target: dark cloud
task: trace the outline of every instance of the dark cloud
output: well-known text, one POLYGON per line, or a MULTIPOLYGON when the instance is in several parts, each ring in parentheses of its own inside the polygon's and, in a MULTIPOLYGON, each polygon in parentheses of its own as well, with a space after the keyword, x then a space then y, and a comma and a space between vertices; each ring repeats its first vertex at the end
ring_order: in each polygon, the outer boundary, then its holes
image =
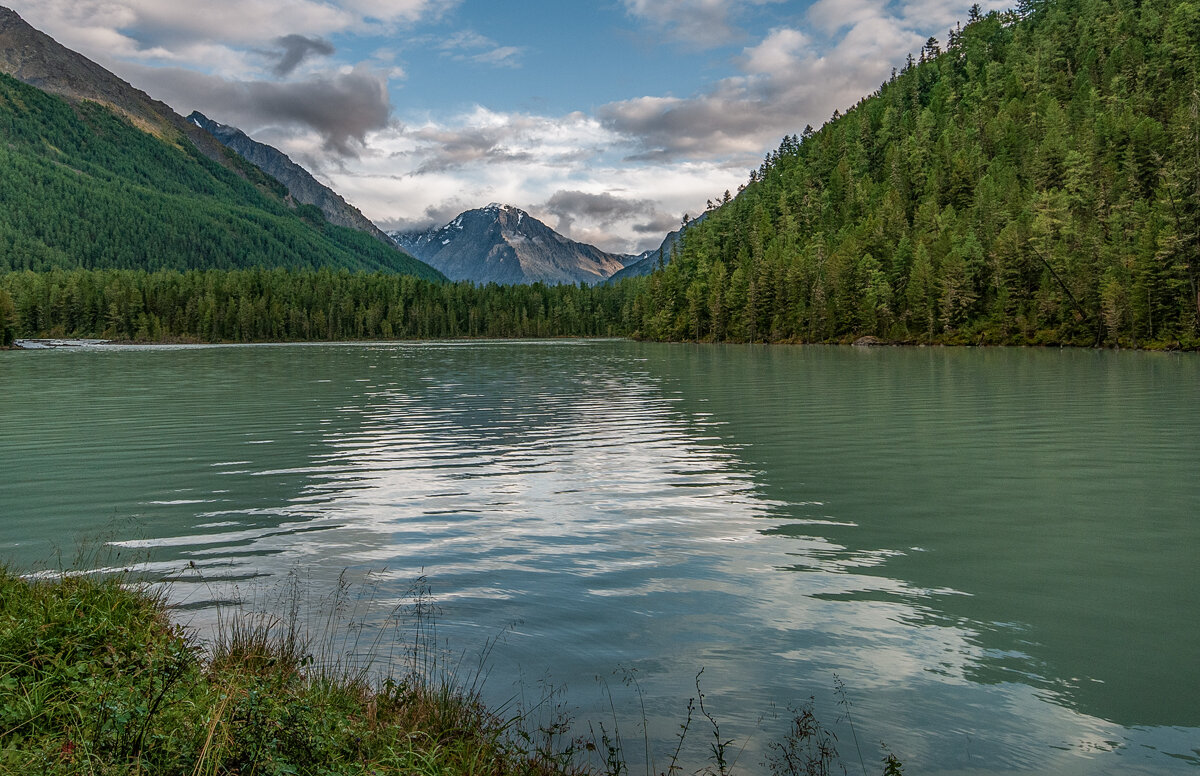
POLYGON ((680 219, 674 216, 666 214, 655 214, 653 218, 649 221, 644 223, 635 223, 632 227, 634 232, 638 234, 653 235, 657 235, 661 236, 676 230, 680 227, 680 219))
POLYGON ((304 59, 311 55, 330 56, 336 52, 334 46, 322 38, 292 34, 278 38, 275 42, 283 50, 272 54, 280 60, 273 69, 276 75, 282 77, 289 75, 299 66, 304 59))
POLYGON ((196 108, 222 122, 235 125, 251 134, 265 126, 306 127, 320 134, 327 149, 343 156, 356 156, 356 145, 364 144, 367 133, 389 126, 391 109, 385 76, 360 68, 351 72, 316 76, 304 81, 282 83, 265 81, 232 81, 183 69, 142 67, 131 73, 138 86, 157 96, 185 115, 196 108))
POLYGON ((560 190, 553 194, 542 208, 558 218, 557 230, 564 233, 569 233, 576 219, 581 218, 603 225, 610 225, 618 221, 654 213, 654 203, 647 200, 633 200, 620 198, 609 193, 595 194, 578 191, 560 190))
POLYGON ((635 139, 640 150, 629 157, 629 161, 669 161, 684 158, 709 158, 737 153, 757 152, 768 134, 763 131, 767 124, 763 102, 758 97, 728 86, 724 90, 688 99, 658 98, 643 98, 608 104, 598 110, 597 116, 609 129, 635 139))

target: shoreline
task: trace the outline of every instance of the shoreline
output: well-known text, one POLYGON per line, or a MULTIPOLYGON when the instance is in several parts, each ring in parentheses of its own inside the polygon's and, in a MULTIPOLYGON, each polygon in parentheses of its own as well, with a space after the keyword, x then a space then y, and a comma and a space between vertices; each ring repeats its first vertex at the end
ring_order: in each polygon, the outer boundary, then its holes
POLYGON ((194 347, 324 345, 513 342, 621 341, 653 344, 674 344, 740 346, 818 346, 851 347, 862 349, 891 348, 929 348, 980 349, 1003 348, 1149 352, 1158 353, 1200 353, 1200 345, 1190 346, 1177 341, 1137 346, 1115 344, 1089 345, 1067 342, 1030 343, 1026 342, 999 343, 935 342, 883 339, 868 334, 823 341, 731 341, 661 340, 645 339, 634 336, 618 337, 561 336, 555 337, 440 337, 419 339, 397 339, 327 340, 311 339, 289 340, 209 341, 192 338, 167 338, 156 340, 132 340, 60 337, 25 337, 15 339, 12 345, 0 350, 23 351, 67 350, 136 347, 190 346, 194 347))

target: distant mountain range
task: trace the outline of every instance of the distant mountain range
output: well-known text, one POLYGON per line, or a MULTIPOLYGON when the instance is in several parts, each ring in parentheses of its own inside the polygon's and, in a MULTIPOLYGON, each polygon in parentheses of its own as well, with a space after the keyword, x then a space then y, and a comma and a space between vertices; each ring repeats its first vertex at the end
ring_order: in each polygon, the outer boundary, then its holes
POLYGON ((405 273, 436 280, 444 276, 399 250, 355 210, 297 168, 287 170, 277 157, 275 167, 297 187, 295 192, 223 144, 199 122, 187 120, 90 60, 64 47, 23 21, 14 11, 0 7, 0 126, 7 128, 0 149, 0 270, 69 268, 188 269, 228 269, 252 267, 337 268, 405 273), (336 214, 331 218, 320 204, 321 194, 336 214), (352 229, 338 224, 343 212, 352 223, 352 229))
POLYGON ((424 231, 390 232, 390 236, 403 249, 437 269, 451 279, 478 283, 517 284, 543 283, 548 284, 600 283, 622 270, 633 257, 607 253, 595 247, 569 240, 521 209, 494 203, 486 207, 465 212, 444 226, 424 231))

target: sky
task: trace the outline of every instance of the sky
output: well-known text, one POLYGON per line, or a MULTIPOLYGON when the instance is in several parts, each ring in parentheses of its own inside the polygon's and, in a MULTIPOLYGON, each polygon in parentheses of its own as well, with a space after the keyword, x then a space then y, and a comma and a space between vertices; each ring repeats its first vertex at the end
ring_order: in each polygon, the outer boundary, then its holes
MULTIPOLYGON (((496 202, 521 207, 567 236, 614 252, 633 253, 656 247, 680 221, 739 185, 784 136, 819 126, 877 88, 932 35, 945 42, 948 30, 966 17, 971 0, 534 0, 508 3, 477 0, 62 0, 2 0, 40 29, 186 115, 195 109, 288 153, 386 230, 441 226, 465 210, 496 202)), ((1010 2, 989 0, 983 9, 1005 8, 1010 2)))

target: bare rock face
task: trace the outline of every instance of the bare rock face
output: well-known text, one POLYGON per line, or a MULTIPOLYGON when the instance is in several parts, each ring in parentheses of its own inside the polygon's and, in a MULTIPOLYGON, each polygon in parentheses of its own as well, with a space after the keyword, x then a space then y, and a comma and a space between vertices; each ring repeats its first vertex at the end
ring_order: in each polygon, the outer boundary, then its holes
POLYGON ((236 127, 220 124, 197 111, 186 117, 189 123, 204 130, 221 143, 284 185, 297 202, 318 207, 330 223, 366 232, 390 246, 394 245, 391 239, 357 209, 348 203, 337 193, 319 182, 305 169, 294 162, 280 150, 252 139, 236 127))
POLYGON ((493 204, 484 208, 465 212, 444 227, 422 232, 394 232, 390 235, 404 250, 438 269, 450 279, 479 283, 516 284, 544 283, 549 284, 600 283, 622 269, 629 258, 604 252, 597 248, 570 240, 518 208, 493 204))

